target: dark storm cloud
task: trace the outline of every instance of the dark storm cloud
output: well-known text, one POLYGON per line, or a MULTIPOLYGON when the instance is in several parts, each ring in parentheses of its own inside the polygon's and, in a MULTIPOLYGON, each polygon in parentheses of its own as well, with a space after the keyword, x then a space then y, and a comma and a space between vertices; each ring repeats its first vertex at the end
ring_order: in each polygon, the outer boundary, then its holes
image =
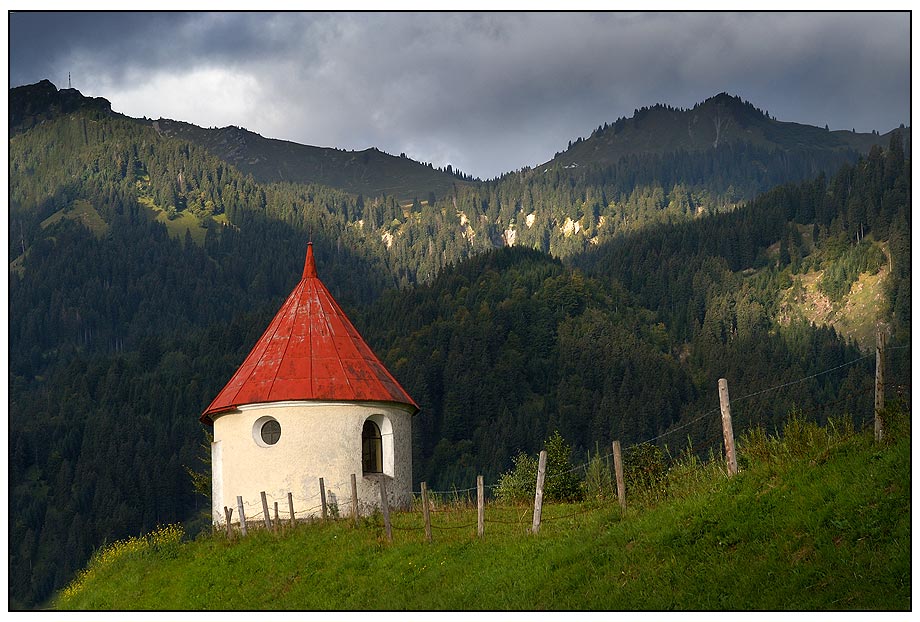
POLYGON ((136 13, 128 14, 97 12, 18 12, 10 14, 10 85, 33 82, 39 79, 59 75, 68 70, 61 65, 74 55, 91 55, 108 64, 109 70, 115 75, 120 75, 127 64, 138 58, 153 59, 166 48, 162 43, 177 26, 190 18, 179 14, 157 13, 136 13), (154 32, 162 33, 158 40, 149 36, 154 32))
POLYGON ((909 15, 905 13, 745 13, 527 14, 406 13, 52 14, 23 14, 11 16, 11 85, 48 77, 62 87, 69 69, 83 92, 110 98, 115 109, 138 116, 173 116, 207 126, 237 124, 270 136, 308 143, 358 149, 373 146, 486 177, 549 159, 571 140, 638 108, 659 102, 687 108, 723 90, 740 96, 779 118, 838 128, 885 131, 909 119, 909 15))
POLYGON ((117 79, 135 70, 158 71, 175 71, 199 63, 249 63, 287 54, 295 43, 298 20, 286 20, 283 15, 267 13, 231 13, 101 12, 84 11, 53 13, 20 12, 12 14, 10 24, 11 84, 24 83, 47 76, 47 72, 67 71, 61 67, 72 59, 92 60, 98 69, 117 79))

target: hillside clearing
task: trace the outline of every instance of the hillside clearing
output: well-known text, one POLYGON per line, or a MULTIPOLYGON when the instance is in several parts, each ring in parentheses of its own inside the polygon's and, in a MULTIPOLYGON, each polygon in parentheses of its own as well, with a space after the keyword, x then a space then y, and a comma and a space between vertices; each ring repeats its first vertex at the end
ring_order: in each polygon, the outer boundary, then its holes
POLYGON ((202 227, 200 219, 188 211, 179 211, 173 219, 169 218, 167 212, 160 207, 154 204, 152 200, 148 197, 141 197, 137 200, 141 205, 149 209, 155 217, 156 221, 163 223, 166 227, 172 237, 183 240, 187 230, 189 232, 193 241, 199 246, 203 245, 206 232, 206 228, 202 227))
POLYGON ((835 306, 827 296, 818 289, 824 271, 816 271, 793 276, 801 285, 800 289, 796 284, 780 293, 781 305, 778 320, 781 324, 788 325, 793 319, 804 320, 817 326, 829 325, 846 338, 854 340, 864 352, 875 346, 875 327, 879 317, 879 309, 884 307, 886 298, 885 287, 890 268, 884 265, 877 274, 862 273, 854 284, 841 305, 835 306))
POLYGON ((45 229, 62 220, 72 220, 80 223, 89 229, 97 238, 101 237, 107 233, 109 229, 109 225, 105 222, 98 212, 89 201, 78 199, 73 201, 69 207, 59 210, 44 220, 40 224, 41 228, 45 229))

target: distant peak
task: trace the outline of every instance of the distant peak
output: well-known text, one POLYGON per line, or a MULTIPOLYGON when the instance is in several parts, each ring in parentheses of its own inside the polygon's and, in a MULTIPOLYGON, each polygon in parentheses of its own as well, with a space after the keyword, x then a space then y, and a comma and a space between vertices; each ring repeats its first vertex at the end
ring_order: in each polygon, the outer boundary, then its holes
POLYGON ((707 99, 697 106, 703 106, 718 105, 729 106, 739 108, 748 108, 756 110, 756 108, 749 102, 743 99, 739 96, 730 94, 726 92, 722 92, 707 99))
POLYGON ((10 89, 10 93, 11 97, 21 97, 52 96, 58 93, 57 87, 48 79, 45 79, 33 84, 17 86, 10 89))
POLYGON ((83 96, 77 89, 67 89, 59 90, 50 80, 44 79, 37 83, 15 87, 9 90, 9 122, 11 130, 15 132, 24 131, 43 120, 84 109, 96 110, 108 114, 112 113, 110 102, 104 98, 83 96))
POLYGON ((741 101, 740 97, 732 95, 724 91, 710 97, 707 101, 741 101))

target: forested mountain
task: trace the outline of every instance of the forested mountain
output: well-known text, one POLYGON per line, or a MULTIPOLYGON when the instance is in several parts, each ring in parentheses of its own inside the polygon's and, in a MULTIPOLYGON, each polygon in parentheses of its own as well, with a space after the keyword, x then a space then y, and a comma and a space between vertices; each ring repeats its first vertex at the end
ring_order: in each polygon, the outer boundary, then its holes
MULTIPOLYGON (((722 376, 747 393, 799 380, 860 358, 860 350, 829 327, 816 327, 804 321, 778 322, 782 302, 805 272, 820 270, 822 287, 839 293, 839 304, 860 275, 888 270, 881 304, 860 320, 873 327, 878 320, 891 325, 893 343, 910 343, 910 175, 897 134, 886 153, 875 147, 867 158, 831 177, 781 186, 734 211, 689 222, 658 225, 572 257, 568 267, 537 252, 498 250, 442 272, 431 284, 400 292, 388 292, 369 311, 364 322, 372 344, 384 344, 385 359, 426 414, 416 422, 416 475, 437 487, 473 481, 478 472, 495 479, 521 447, 533 452, 555 428, 571 441, 580 456, 617 438, 629 444, 652 439, 681 448, 689 435, 697 449, 716 448, 721 440, 718 416, 694 421, 718 403, 715 387, 722 376)), ((871 412, 872 360, 745 402, 735 415, 736 430, 754 424, 776 426, 794 407, 818 420, 844 411, 864 418, 871 412)), ((909 378, 909 358, 900 357, 895 376, 909 378)))
POLYGON ((625 156, 687 152, 702 152, 728 144, 747 144, 762 149, 809 153, 854 151, 864 153, 873 145, 889 143, 891 133, 881 136, 876 132, 866 133, 844 130, 834 130, 778 120, 739 97, 721 93, 689 109, 682 109, 660 104, 635 110, 632 118, 621 117, 611 124, 605 124, 595 129, 587 139, 578 138, 552 160, 535 168, 540 169, 558 165, 573 167, 604 163, 613 164, 625 156))
POLYGON ((267 138, 243 128, 231 126, 218 129, 204 129, 191 124, 165 119, 150 122, 158 132, 197 144, 262 183, 287 182, 324 185, 367 197, 393 196, 402 203, 434 193, 439 196, 451 193, 456 185, 463 185, 472 179, 457 172, 437 170, 430 164, 423 164, 401 155, 397 157, 373 148, 357 151, 304 145, 287 141, 267 138))
MULTIPOLYGON (((240 363, 301 273, 306 240, 313 237, 319 274, 378 354, 423 408, 414 423, 415 478, 436 487, 465 486, 479 472, 493 480, 518 450, 533 451, 552 429, 559 429, 580 455, 617 437, 629 444, 679 430, 659 443, 692 437, 704 450, 717 421, 681 426, 712 406, 715 379, 721 375, 752 389, 805 376, 859 357, 858 349, 830 329, 777 318, 799 279, 820 273, 820 286, 841 303, 858 277, 873 271, 884 279, 888 304, 878 315, 891 323, 897 344, 910 337, 910 167, 899 135, 856 162, 856 152, 843 152, 841 171, 816 174, 838 161, 730 143, 698 153, 631 155, 609 165, 517 171, 492 182, 466 182, 409 202, 291 181, 263 183, 199 144, 113 112, 104 100, 87 100, 47 84, 31 99, 15 88, 10 93, 10 437, 10 591, 12 607, 34 606, 67 581, 99 544, 178 520, 201 526, 206 500, 196 495, 186 467, 202 472, 204 431, 196 418, 240 363), (786 184, 750 202, 743 197, 781 182, 786 184)), ((774 421, 795 404, 820 419, 833 398, 854 414, 867 411, 870 361, 751 403, 737 424, 774 421)))
MULTIPOLYGON (((236 207, 236 201, 225 201, 215 174, 231 167, 265 189, 278 189, 278 201, 265 200, 264 209, 291 224, 302 221, 294 188, 311 179, 314 190, 322 184, 327 221, 338 231, 352 230, 374 256, 384 257, 400 286, 431 280, 443 267, 489 249, 507 246, 526 246, 564 258, 655 223, 684 221, 731 209, 778 184, 834 173, 843 163, 852 163, 873 144, 887 146, 891 136, 837 132, 774 120, 741 99, 721 94, 686 112, 658 105, 599 129, 587 140, 580 139, 553 161, 535 169, 525 168, 487 182, 471 181, 374 150, 357 153, 270 140, 236 127, 208 130, 175 121, 134 120, 152 130, 140 141, 145 144, 169 144, 182 153, 161 169, 125 168, 147 158, 141 154, 122 154, 123 179, 149 185, 138 190, 151 195, 149 204, 162 209, 181 236, 187 226, 200 239, 210 219, 236 207), (192 154, 209 162, 190 186, 183 159, 192 154)), ((50 82, 11 90, 11 117, 29 116, 18 112, 33 90, 38 103, 28 103, 31 118, 55 118, 50 82)), ((78 127, 67 138, 80 134, 78 127)), ((909 141, 909 129, 901 132, 909 141)))
MULTIPOLYGON (((404 218, 369 224, 379 233, 400 271, 401 284, 428 280, 444 266, 485 250, 506 246, 524 246, 566 258, 621 236, 655 224, 685 221, 730 210, 777 185, 834 173, 842 164, 852 164, 873 145, 887 147, 892 135, 831 132, 810 126, 776 121, 740 99, 722 94, 686 112, 659 105, 636 111, 635 116, 597 129, 588 140, 579 139, 552 161, 534 168, 526 167, 496 179, 460 189, 448 196, 432 196, 409 207, 404 218)), ((899 132, 909 142, 908 129, 899 132)))
MULTIPOLYGON (((641 304, 665 313, 662 317, 680 339, 690 339, 704 327, 713 307, 702 298, 729 273, 742 274, 752 268, 759 269, 743 280, 737 275, 723 293, 735 292, 727 306, 739 315, 746 285, 760 278, 765 267, 775 272, 784 288, 790 287, 797 276, 815 269, 826 269, 821 286, 839 302, 842 294, 847 292, 861 270, 845 269, 843 263, 863 261, 875 241, 888 240, 891 272, 886 298, 891 305, 880 308, 880 320, 893 312, 896 325, 906 329, 910 326, 909 284, 910 280, 910 169, 899 133, 894 133, 887 152, 873 146, 866 158, 851 166, 844 166, 828 180, 823 174, 808 182, 778 186, 737 211, 711 219, 647 229, 639 234, 614 240, 574 259, 573 263, 593 275, 615 274, 618 282, 635 294, 641 304), (685 308, 675 303, 681 299, 690 302, 685 308), (718 266, 708 259, 718 257, 718 266)), ((777 317, 777 300, 763 301, 758 316, 777 317)), ((734 331, 738 319, 721 318, 721 335, 734 331)), ((886 261, 876 262, 872 270, 879 270, 886 261)))

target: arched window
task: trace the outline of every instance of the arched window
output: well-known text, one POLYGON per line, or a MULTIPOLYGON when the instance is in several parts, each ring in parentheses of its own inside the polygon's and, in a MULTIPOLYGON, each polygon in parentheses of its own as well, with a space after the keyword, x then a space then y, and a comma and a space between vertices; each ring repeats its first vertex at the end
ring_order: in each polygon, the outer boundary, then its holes
POLYGON ((362 433, 362 468, 364 473, 383 473, 383 468, 382 434, 377 424, 370 420, 364 422, 362 433))

